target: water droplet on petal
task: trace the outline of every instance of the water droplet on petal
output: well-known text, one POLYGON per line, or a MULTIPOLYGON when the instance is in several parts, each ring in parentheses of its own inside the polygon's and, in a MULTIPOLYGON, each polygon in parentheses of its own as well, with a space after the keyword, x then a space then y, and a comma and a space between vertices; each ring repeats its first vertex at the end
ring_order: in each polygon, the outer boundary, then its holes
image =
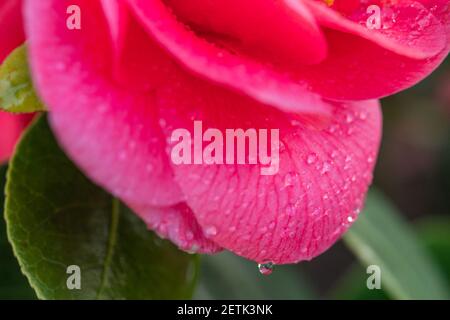
POLYGON ((260 273, 263 275, 270 275, 273 271, 274 264, 272 262, 268 262, 266 263, 258 264, 258 268, 260 273))
POLYGON ((192 240, 194 237, 193 233, 191 231, 187 231, 189 232, 186 232, 186 239, 188 240, 192 240))
POLYGON ((159 126, 160 124, 161 128, 165 128, 167 125, 167 124, 165 120, 166 119, 160 119, 159 122, 159 126))
POLYGON ((308 155, 308 156, 306 160, 307 164, 313 164, 316 160, 317 156, 315 154, 312 154, 308 155))
POLYGON ((360 113, 359 116, 360 119, 363 120, 367 119, 367 113, 363 111, 363 112, 360 113))
POLYGON ((289 187, 294 185, 297 179, 297 173, 293 172, 288 172, 290 173, 287 173, 284 179, 284 185, 285 187, 289 187))
POLYGON ((354 119, 354 116, 351 114, 347 114, 346 118, 346 122, 348 123, 352 123, 354 119))
POLYGON ((205 234, 207 237, 211 237, 217 235, 217 228, 214 226, 208 226, 205 230, 205 234))
POLYGON ((328 162, 324 162, 322 168, 321 173, 322 175, 328 173, 330 171, 331 167, 331 166, 328 162))

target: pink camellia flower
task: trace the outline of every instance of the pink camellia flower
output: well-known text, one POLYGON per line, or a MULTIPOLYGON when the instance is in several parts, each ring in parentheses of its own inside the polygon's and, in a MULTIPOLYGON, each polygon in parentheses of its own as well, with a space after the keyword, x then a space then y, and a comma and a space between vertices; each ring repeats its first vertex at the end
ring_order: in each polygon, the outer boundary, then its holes
POLYGON ((448 53, 450 28, 448 0, 395 1, 223 0, 25 0, 25 21, 33 75, 37 89, 50 111, 51 125, 63 148, 91 179, 125 202, 154 230, 187 251, 214 253, 224 248, 259 263, 292 263, 313 258, 327 249, 345 232, 357 217, 370 182, 381 136, 381 113, 377 99, 412 86, 433 71, 448 53), (193 121, 202 121, 203 129, 214 128, 224 132, 228 128, 279 129, 279 171, 273 175, 260 175, 261 164, 174 164, 170 157, 172 131, 181 127, 193 132, 193 121), (373 17, 368 5, 380 7, 380 28, 369 29, 366 22, 373 17), (71 28, 69 19, 78 19, 79 25, 71 28))

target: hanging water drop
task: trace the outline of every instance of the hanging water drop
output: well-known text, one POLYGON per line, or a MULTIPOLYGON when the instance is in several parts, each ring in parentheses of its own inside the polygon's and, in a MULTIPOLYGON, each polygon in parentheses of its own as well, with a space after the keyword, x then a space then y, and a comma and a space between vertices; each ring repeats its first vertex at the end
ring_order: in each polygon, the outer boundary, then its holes
POLYGON ((273 268, 274 266, 273 262, 268 262, 266 263, 258 264, 258 268, 260 273, 263 275, 269 275, 273 272, 273 268))

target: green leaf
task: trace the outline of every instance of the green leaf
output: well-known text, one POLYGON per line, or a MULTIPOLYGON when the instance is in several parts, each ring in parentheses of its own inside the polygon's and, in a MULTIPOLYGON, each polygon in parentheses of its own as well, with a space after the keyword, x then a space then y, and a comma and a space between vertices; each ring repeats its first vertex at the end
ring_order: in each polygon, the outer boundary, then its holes
MULTIPOLYGON (((450 219, 443 216, 431 216, 420 220, 417 229, 420 240, 424 245, 436 264, 445 276, 447 285, 450 286, 450 255, 448 254, 450 251, 450 219)), ((369 290, 366 285, 366 281, 368 276, 362 265, 355 265, 350 268, 349 272, 342 277, 332 292, 330 296, 336 299, 386 299, 388 298, 384 290, 369 290)))
POLYGON ((4 61, 0 68, 0 108, 1 108, 9 112, 28 113, 39 111, 45 111, 45 107, 38 98, 34 89, 30 75, 27 59, 26 47, 24 45, 14 50, 4 61))
POLYGON ((148 299, 189 298, 192 293, 198 266, 197 257, 183 253, 167 241, 162 240, 146 229, 144 223, 118 201, 90 182, 71 162, 59 148, 49 128, 45 117, 40 117, 24 135, 10 164, 6 189, 6 215, 8 235, 23 272, 40 299, 148 299), (81 289, 69 290, 66 284, 68 277, 67 268, 72 265, 78 265, 81 270, 81 289))
POLYGON ((7 168, 6 165, 0 167, 0 222, 0 295, 0 299, 34 299, 36 296, 24 276, 20 271, 19 265, 13 254, 10 244, 8 242, 6 234, 6 226, 3 217, 4 195, 3 191, 5 186, 6 178, 6 172, 7 168))
POLYGON ((420 221, 418 225, 418 230, 422 241, 442 271, 446 278, 448 286, 450 284, 450 254, 449 256, 450 248, 450 218, 446 216, 431 216, 420 221))
POLYGON ((400 299, 447 299, 449 295, 448 289, 445 284, 445 280, 425 250, 421 245, 413 231, 386 198, 373 189, 368 196, 365 210, 343 239, 364 265, 378 265, 381 269, 382 286, 393 298, 400 299))
POLYGON ((224 252, 213 256, 203 256, 202 260, 199 284, 195 296, 198 299, 312 299, 314 296, 310 285, 305 277, 303 277, 297 265, 289 265, 275 266, 273 272, 270 276, 261 275, 258 270, 257 265, 253 261, 249 261, 228 252, 224 252))
POLYGON ((340 277, 329 294, 328 295, 331 299, 348 300, 385 300, 389 299, 386 293, 383 289, 373 289, 371 290, 367 288, 366 281, 370 275, 366 273, 366 270, 360 264, 355 263, 355 264, 350 266, 349 270, 340 277))

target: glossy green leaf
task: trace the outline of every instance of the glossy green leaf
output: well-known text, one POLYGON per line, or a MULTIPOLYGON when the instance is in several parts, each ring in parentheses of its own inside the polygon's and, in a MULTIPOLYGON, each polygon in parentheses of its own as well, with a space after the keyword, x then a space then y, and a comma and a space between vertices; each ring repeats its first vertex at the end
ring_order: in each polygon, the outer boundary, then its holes
POLYGON ((170 243, 162 240, 146 229, 144 223, 118 201, 90 182, 71 162, 59 148, 44 117, 40 117, 24 135, 10 164, 6 189, 6 215, 8 234, 21 267, 40 299, 146 299, 189 298, 192 293, 197 271, 197 257, 181 252, 170 243), (81 277, 81 289, 69 289, 66 283, 76 285, 75 273, 68 266, 79 266, 81 277))
POLYGON ((364 212, 346 234, 344 239, 348 246, 356 255, 364 265, 377 265, 381 268, 382 276, 382 286, 392 298, 401 299, 446 299, 450 296, 444 278, 412 230, 386 198, 373 189, 369 194, 364 212))
POLYGON ((37 96, 33 86, 28 65, 26 49, 25 45, 22 46, 14 50, 4 61, 0 67, 0 108, 1 108, 9 112, 28 113, 45 110, 45 108, 37 96))
POLYGON ((19 265, 13 254, 12 249, 7 239, 6 232, 6 225, 3 217, 4 195, 4 190, 6 179, 6 165, 0 167, 0 241, 0 299, 34 299, 36 296, 24 276, 20 271, 19 265))
POLYGON ((314 295, 310 285, 305 277, 301 273, 297 265, 289 265, 275 266, 272 274, 268 276, 260 274, 256 264, 252 261, 247 260, 237 256, 229 252, 225 252, 212 256, 203 256, 202 259, 199 283, 195 296, 198 299, 312 299, 314 295))

